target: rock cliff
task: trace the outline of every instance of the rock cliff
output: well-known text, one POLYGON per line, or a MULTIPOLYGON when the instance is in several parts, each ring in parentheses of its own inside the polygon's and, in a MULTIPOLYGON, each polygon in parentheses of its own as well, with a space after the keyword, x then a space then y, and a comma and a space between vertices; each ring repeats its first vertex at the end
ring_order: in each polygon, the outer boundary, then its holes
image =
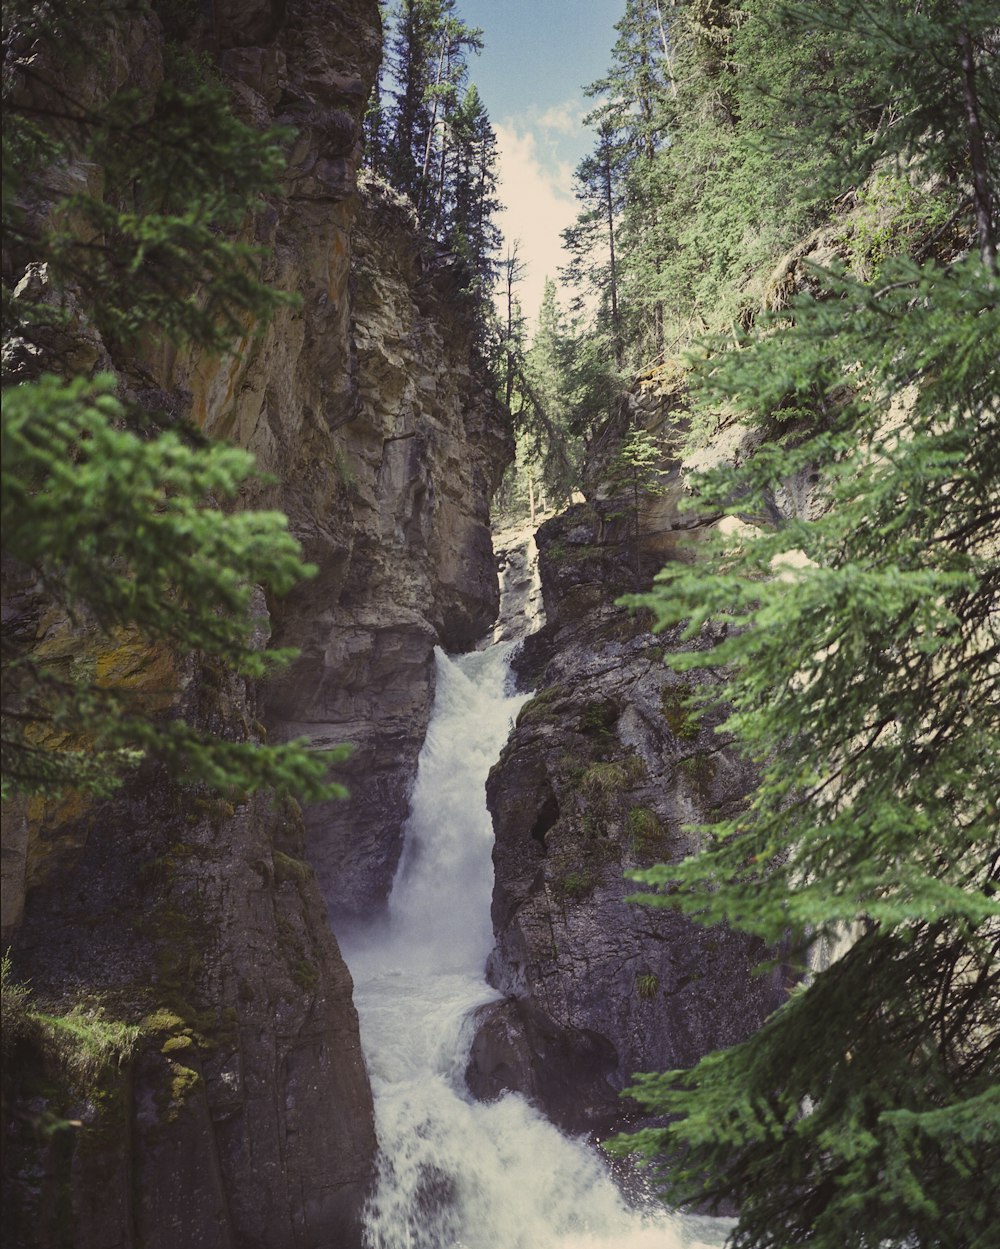
POLYGON ((339 493, 322 545, 313 540, 308 554, 321 565, 317 581, 275 613, 279 640, 301 649, 301 659, 270 689, 268 713, 283 736, 309 735, 319 743, 352 742, 356 750, 344 773, 352 794, 349 801, 319 805, 306 812, 310 860, 316 865, 331 911, 337 916, 370 917, 387 896, 401 847, 401 829, 432 702, 433 645, 464 651, 483 635, 498 614, 499 590, 489 527, 489 499, 513 450, 508 419, 473 369, 470 321, 451 259, 422 249, 415 235, 409 207, 382 183, 364 182, 353 244, 351 346, 357 389, 357 411, 336 428, 326 455, 339 493))
MULTIPOLYGON (((318 744, 352 740, 357 751, 345 770, 351 802, 302 812, 291 801, 274 810, 265 798, 221 800, 180 791, 150 764, 109 802, 26 803, 4 814, 4 922, 16 979, 30 983, 37 1035, 15 1040, 5 1063, 5 1219, 19 1245, 280 1248, 356 1246, 375 1150, 370 1096, 346 971, 326 911, 354 913, 379 905, 391 882, 408 792, 430 704, 433 644, 462 647, 481 634, 497 613, 496 573, 488 529, 488 498, 510 452, 506 419, 479 384, 453 266, 417 241, 407 210, 383 187, 357 188, 360 121, 381 49, 375 0, 218 2, 197 21, 244 117, 293 128, 284 196, 260 208, 246 228, 247 239, 269 247, 268 281, 302 297, 216 357, 147 343, 135 358, 115 359, 82 317, 76 329, 89 367, 115 365, 126 391, 253 451, 265 475, 246 491, 244 505, 283 509, 319 574, 286 601, 256 604, 274 644, 300 647, 300 660, 262 692, 224 671, 119 638, 114 646, 54 618, 31 585, 9 584, 9 617, 59 664, 96 663, 198 724, 249 741, 304 733, 318 744), (74 1018, 92 1039, 107 1025, 130 1029, 118 1069, 69 1070, 60 1058, 61 1023, 74 1018)), ((153 91, 162 77, 163 29, 148 15, 121 19, 103 66, 89 68, 80 92, 105 92, 127 82, 153 91)))
MULTIPOLYGON (((634 1073, 687 1066, 712 1049, 737 1042, 755 1030, 785 995, 781 972, 755 978, 751 969, 766 954, 759 943, 723 927, 705 930, 672 913, 628 904, 628 868, 678 860, 695 847, 684 826, 730 816, 754 785, 754 771, 714 729, 724 717, 723 705, 692 709, 688 680, 664 666, 664 655, 678 638, 649 632, 647 621, 613 605, 616 596, 640 588, 667 560, 693 557, 677 538, 695 524, 684 510, 683 466, 677 453, 667 458, 665 492, 643 499, 638 517, 629 516, 629 501, 602 489, 600 455, 594 454, 591 499, 544 523, 537 536, 547 624, 526 643, 517 664, 522 682, 535 691, 489 779, 488 796, 496 831, 493 919, 497 943, 488 968, 491 980, 507 997, 482 1011, 466 1077, 472 1091, 485 1098, 513 1088, 526 1093, 565 1128, 602 1135, 635 1117, 618 1095, 634 1073)), ((676 399, 676 387, 640 385, 631 398, 650 428, 661 429, 676 399)))

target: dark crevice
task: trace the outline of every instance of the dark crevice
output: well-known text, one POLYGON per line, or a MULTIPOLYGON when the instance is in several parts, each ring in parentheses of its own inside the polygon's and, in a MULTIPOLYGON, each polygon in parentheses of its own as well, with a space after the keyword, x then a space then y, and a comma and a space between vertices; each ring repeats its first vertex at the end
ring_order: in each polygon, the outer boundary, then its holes
POLYGON ((550 791, 541 808, 531 831, 531 837, 545 849, 545 836, 558 820, 560 813, 559 805, 554 795, 550 791))

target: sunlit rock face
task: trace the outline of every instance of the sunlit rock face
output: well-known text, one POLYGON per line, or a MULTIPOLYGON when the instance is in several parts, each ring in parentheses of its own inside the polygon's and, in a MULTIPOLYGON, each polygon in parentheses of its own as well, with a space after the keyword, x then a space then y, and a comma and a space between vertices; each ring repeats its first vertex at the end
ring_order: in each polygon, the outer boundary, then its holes
POLYGON ((747 1037, 784 998, 781 974, 755 978, 751 969, 766 954, 760 943, 724 928, 702 929, 674 913, 638 907, 624 900, 633 888, 622 876, 629 868, 679 859, 695 847, 686 824, 722 819, 735 811, 754 784, 754 771, 713 729, 724 717, 720 707, 699 716, 685 708, 689 679, 664 667, 663 655, 678 639, 648 632, 648 620, 614 606, 615 596, 638 588, 669 557, 677 558, 676 531, 686 526, 681 488, 657 501, 658 523, 636 558, 618 503, 594 498, 545 523, 538 535, 547 624, 515 661, 526 687, 536 690, 486 785, 496 833, 493 920, 497 944, 488 966, 489 979, 507 998, 482 1010, 466 1076, 473 1092, 488 1099, 508 1087, 526 1093, 561 1125, 602 1135, 637 1116, 617 1095, 636 1072, 688 1066, 704 1053, 747 1037), (674 520, 673 552, 666 521, 674 520))
POLYGON ((408 206, 383 184, 365 183, 361 188, 353 240, 349 320, 343 345, 353 387, 351 401, 333 409, 313 442, 315 458, 297 463, 293 480, 325 476, 331 494, 320 529, 313 513, 292 517, 320 571, 315 580, 275 611, 276 641, 298 647, 302 656, 269 690, 268 719, 281 736, 307 735, 320 744, 350 741, 356 749, 343 774, 352 794, 349 801, 320 805, 305 812, 310 851, 334 917, 369 915, 385 901, 400 850, 402 826, 432 701, 432 648, 438 642, 451 652, 471 649, 495 620, 500 600, 489 528, 488 501, 512 452, 509 419, 474 371, 469 320, 450 260, 419 246, 408 206))

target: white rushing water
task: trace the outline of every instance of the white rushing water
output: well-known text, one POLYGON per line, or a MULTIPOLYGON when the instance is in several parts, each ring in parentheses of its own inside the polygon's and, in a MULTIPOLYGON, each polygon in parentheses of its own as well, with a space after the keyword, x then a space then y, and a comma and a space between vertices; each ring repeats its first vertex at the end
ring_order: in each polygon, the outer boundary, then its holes
POLYGON ((527 696, 507 693, 509 643, 453 659, 438 651, 436 696, 412 802, 403 855, 390 900, 388 921, 342 942, 354 978, 364 1046, 375 1097, 377 1131, 381 1149, 377 1187, 368 1212, 367 1236, 370 1249, 686 1249, 723 1243, 704 1220, 679 1220, 661 1211, 645 1215, 627 1207, 598 1158, 584 1142, 565 1137, 517 1094, 484 1105, 466 1092, 463 1075, 471 1039, 471 1011, 498 996, 485 982, 483 968, 491 947, 492 827, 485 801, 485 781, 527 696))

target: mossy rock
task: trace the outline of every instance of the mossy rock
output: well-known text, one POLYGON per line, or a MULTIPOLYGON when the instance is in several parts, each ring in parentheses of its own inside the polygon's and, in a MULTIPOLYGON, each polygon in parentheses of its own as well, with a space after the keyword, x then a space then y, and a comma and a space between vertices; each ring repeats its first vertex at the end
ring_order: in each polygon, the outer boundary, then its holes
POLYGON ((680 775, 687 780, 700 798, 705 800, 709 797, 716 773, 717 765, 716 756, 712 753, 699 752, 680 760, 677 766, 680 775))
POLYGON ((292 975, 296 984, 308 993, 313 993, 319 982, 319 971, 313 963, 304 958, 299 958, 292 965, 292 975))
POLYGON ((610 700, 591 701, 581 710, 578 721, 579 731, 584 734, 597 736, 602 738, 611 736, 619 716, 619 710, 617 704, 610 700))
POLYGON ((659 816, 650 807, 634 806, 628 810, 625 823, 626 834, 632 851, 639 857, 662 850, 666 830, 659 816))
POLYGON ((195 1044, 193 1039, 190 1035, 182 1034, 169 1037, 161 1047, 160 1053, 167 1055, 176 1054, 193 1048, 195 1044))
POLYGON ((580 781, 580 787, 583 793, 591 796, 615 793, 625 788, 629 781, 629 771, 623 763, 608 761, 599 761, 589 766, 584 772, 580 781))
POLYGON ((188 1102, 199 1090, 202 1084, 202 1074, 193 1067, 170 1059, 168 1063, 169 1085, 169 1099, 164 1108, 164 1117, 169 1122, 176 1122, 188 1102))
POLYGON ((640 999, 648 1001, 654 999, 659 989, 660 982, 658 977, 655 973, 648 972, 637 974, 635 980, 636 990, 640 999))
POLYGON ((580 901, 591 895, 599 882, 599 876, 591 869, 585 867, 568 871, 552 880, 551 887, 556 896, 564 900, 580 901))
POLYGON ((663 688, 661 695, 661 712, 674 738, 683 742, 692 742, 698 738, 702 727, 701 716, 693 704, 691 690, 687 685, 670 685, 663 688))
POLYGON ((281 851, 275 850, 272 856, 275 879, 279 884, 290 881, 300 885, 312 878, 314 874, 311 865, 304 860, 285 853, 281 851))
POLYGON ((567 692, 562 685, 553 685, 541 691, 522 707, 517 717, 516 726, 520 727, 549 722, 557 718, 556 710, 559 703, 566 698, 567 692))

